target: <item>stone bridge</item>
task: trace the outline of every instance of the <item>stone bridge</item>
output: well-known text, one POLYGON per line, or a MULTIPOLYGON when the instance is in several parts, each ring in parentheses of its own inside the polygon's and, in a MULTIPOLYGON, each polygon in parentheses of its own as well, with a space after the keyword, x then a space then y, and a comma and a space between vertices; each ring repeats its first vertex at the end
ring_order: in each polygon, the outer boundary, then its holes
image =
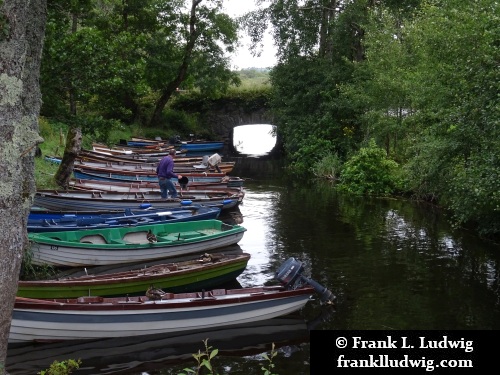
MULTIPOLYGON (((202 123, 219 139, 224 140, 225 146, 223 151, 224 155, 236 155, 237 153, 233 146, 233 129, 238 126, 244 125, 261 124, 268 124, 273 125, 273 119, 268 110, 264 108, 253 109, 251 110, 245 109, 239 106, 231 106, 227 104, 222 108, 216 109, 212 109, 201 114, 200 118, 202 123)), ((274 154, 279 147, 275 147, 270 154, 274 154)), ((280 145, 279 138, 277 140, 277 146, 280 145)))
MULTIPOLYGON (((251 93, 244 94, 237 97, 232 96, 213 100, 205 98, 192 99, 180 103, 175 109, 195 114, 202 126, 215 136, 216 138, 224 141, 225 145, 223 152, 224 156, 239 156, 234 148, 233 143, 234 128, 241 125, 264 124, 276 125, 269 110, 267 93, 255 95, 251 93)), ((269 158, 279 158, 281 155, 282 143, 278 135, 275 148, 269 154, 269 158)))

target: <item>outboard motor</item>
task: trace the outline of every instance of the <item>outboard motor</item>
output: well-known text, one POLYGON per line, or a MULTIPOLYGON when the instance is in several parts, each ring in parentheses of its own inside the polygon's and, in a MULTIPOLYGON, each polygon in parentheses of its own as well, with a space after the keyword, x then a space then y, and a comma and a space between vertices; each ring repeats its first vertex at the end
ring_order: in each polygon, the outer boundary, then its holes
POLYGON ((301 274, 304 270, 303 263, 292 257, 283 263, 276 273, 275 278, 280 282, 281 282, 286 289, 295 289, 303 284, 299 282, 301 278, 301 274))
POLYGON ((320 296, 322 303, 332 303, 335 298, 332 292, 315 281, 302 275, 304 268, 303 263, 297 260, 293 257, 291 257, 285 261, 277 271, 275 277, 286 289, 293 290, 298 288, 306 284, 310 285, 320 296))
POLYGON ((176 135, 172 137, 169 140, 169 142, 171 145, 175 145, 181 142, 181 137, 178 135, 176 135))

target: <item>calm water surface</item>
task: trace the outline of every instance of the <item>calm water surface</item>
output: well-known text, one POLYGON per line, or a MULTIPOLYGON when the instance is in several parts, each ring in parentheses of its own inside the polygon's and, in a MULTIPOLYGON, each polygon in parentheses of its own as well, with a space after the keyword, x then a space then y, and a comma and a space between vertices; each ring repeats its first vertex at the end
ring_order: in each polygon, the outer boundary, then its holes
MULTIPOLYGON (((246 270, 237 280, 242 287, 271 283, 278 268, 288 257, 294 257, 304 262, 307 274, 331 291, 336 297, 335 308, 322 306, 316 298, 289 320, 280 320, 265 326, 248 327, 229 334, 230 339, 218 338, 225 333, 215 327, 208 340, 225 355, 214 359, 219 373, 236 374, 262 374, 261 366, 266 365, 262 353, 268 353, 272 342, 278 345, 273 374, 310 374, 310 345, 307 328, 326 330, 463 330, 500 329, 500 299, 499 276, 500 247, 480 240, 466 231, 454 231, 448 224, 443 213, 433 207, 400 200, 350 197, 336 194, 328 183, 313 183, 305 185, 303 181, 285 181, 255 178, 246 180, 246 194, 243 204, 236 210, 221 217, 228 222, 240 222, 248 229, 238 247, 253 255, 246 270)), ((190 354, 203 349, 201 336, 190 339, 195 345, 184 344, 186 338, 130 344, 131 349, 118 355, 106 352, 96 347, 64 352, 64 358, 77 358, 81 354, 93 353, 76 374, 177 374, 185 367, 196 364, 190 354)), ((48 357, 47 352, 32 350, 30 356, 48 357)), ((55 346, 52 352, 63 354, 55 346)))

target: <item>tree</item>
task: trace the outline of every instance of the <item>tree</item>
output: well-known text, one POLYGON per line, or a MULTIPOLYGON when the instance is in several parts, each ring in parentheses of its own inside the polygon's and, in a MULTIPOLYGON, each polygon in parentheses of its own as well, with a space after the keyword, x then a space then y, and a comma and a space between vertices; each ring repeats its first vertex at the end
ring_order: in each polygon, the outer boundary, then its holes
MULTIPOLYGON (((160 123, 160 116, 166 105, 181 84, 186 81, 209 95, 213 95, 226 91, 229 82, 239 83, 237 75, 231 72, 228 59, 224 57, 224 49, 230 52, 234 50, 237 39, 237 24, 225 14, 220 12, 223 3, 219 0, 210 0, 211 6, 201 6, 202 0, 192 0, 189 15, 173 21, 178 24, 176 32, 167 35, 162 39, 156 38, 154 48, 149 49, 147 71, 153 72, 148 82, 158 94, 154 110, 149 122, 150 127, 160 123)), ((171 20, 163 21, 163 28, 173 28, 171 20)))
POLYGON ((23 0, 2 0, 0 4, 0 188, 0 244, 0 299, 2 303, 0 307, 0 375, 5 372, 4 365, 6 357, 11 320, 23 254, 28 246, 26 223, 36 189, 34 178, 34 159, 36 148, 43 140, 38 133, 38 120, 41 104, 41 96, 39 88, 39 76, 42 50, 45 31, 46 7, 46 0, 36 0, 28 3, 23 0))
MULTIPOLYGON (((104 136, 116 121, 124 123, 139 123, 159 127, 165 124, 162 115, 165 107, 181 85, 197 88, 205 94, 214 96, 226 91, 230 82, 239 82, 237 74, 230 71, 229 59, 224 56, 226 51, 232 51, 237 40, 237 23, 221 11, 222 0, 178 0, 174 1, 156 0, 110 0, 106 3, 91 1, 93 8, 89 9, 89 0, 75 0, 72 7, 55 6, 51 9, 49 26, 50 36, 42 65, 44 82, 43 89, 51 98, 43 110, 62 117, 71 126, 66 149, 56 177, 57 184, 64 188, 69 180, 75 157, 78 153, 82 133, 88 135, 93 131, 101 135, 101 141, 107 141, 104 136)), ((63 2, 68 0, 53 0, 63 2)))

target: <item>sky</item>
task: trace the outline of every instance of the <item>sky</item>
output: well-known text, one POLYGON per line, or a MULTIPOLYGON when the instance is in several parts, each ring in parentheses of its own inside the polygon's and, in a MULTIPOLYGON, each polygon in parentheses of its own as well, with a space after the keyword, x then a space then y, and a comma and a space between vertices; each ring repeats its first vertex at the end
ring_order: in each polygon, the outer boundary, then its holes
MULTIPOLYGON (((231 65, 234 70, 238 70, 250 68, 266 68, 271 67, 276 63, 275 52, 271 35, 267 34, 264 40, 264 47, 261 53, 260 57, 253 57, 249 50, 250 40, 243 32, 240 36, 241 46, 232 57, 232 61, 231 65)), ((255 8, 255 4, 253 0, 224 0, 224 8, 226 13, 232 17, 240 16, 247 12, 252 10, 255 8)))

